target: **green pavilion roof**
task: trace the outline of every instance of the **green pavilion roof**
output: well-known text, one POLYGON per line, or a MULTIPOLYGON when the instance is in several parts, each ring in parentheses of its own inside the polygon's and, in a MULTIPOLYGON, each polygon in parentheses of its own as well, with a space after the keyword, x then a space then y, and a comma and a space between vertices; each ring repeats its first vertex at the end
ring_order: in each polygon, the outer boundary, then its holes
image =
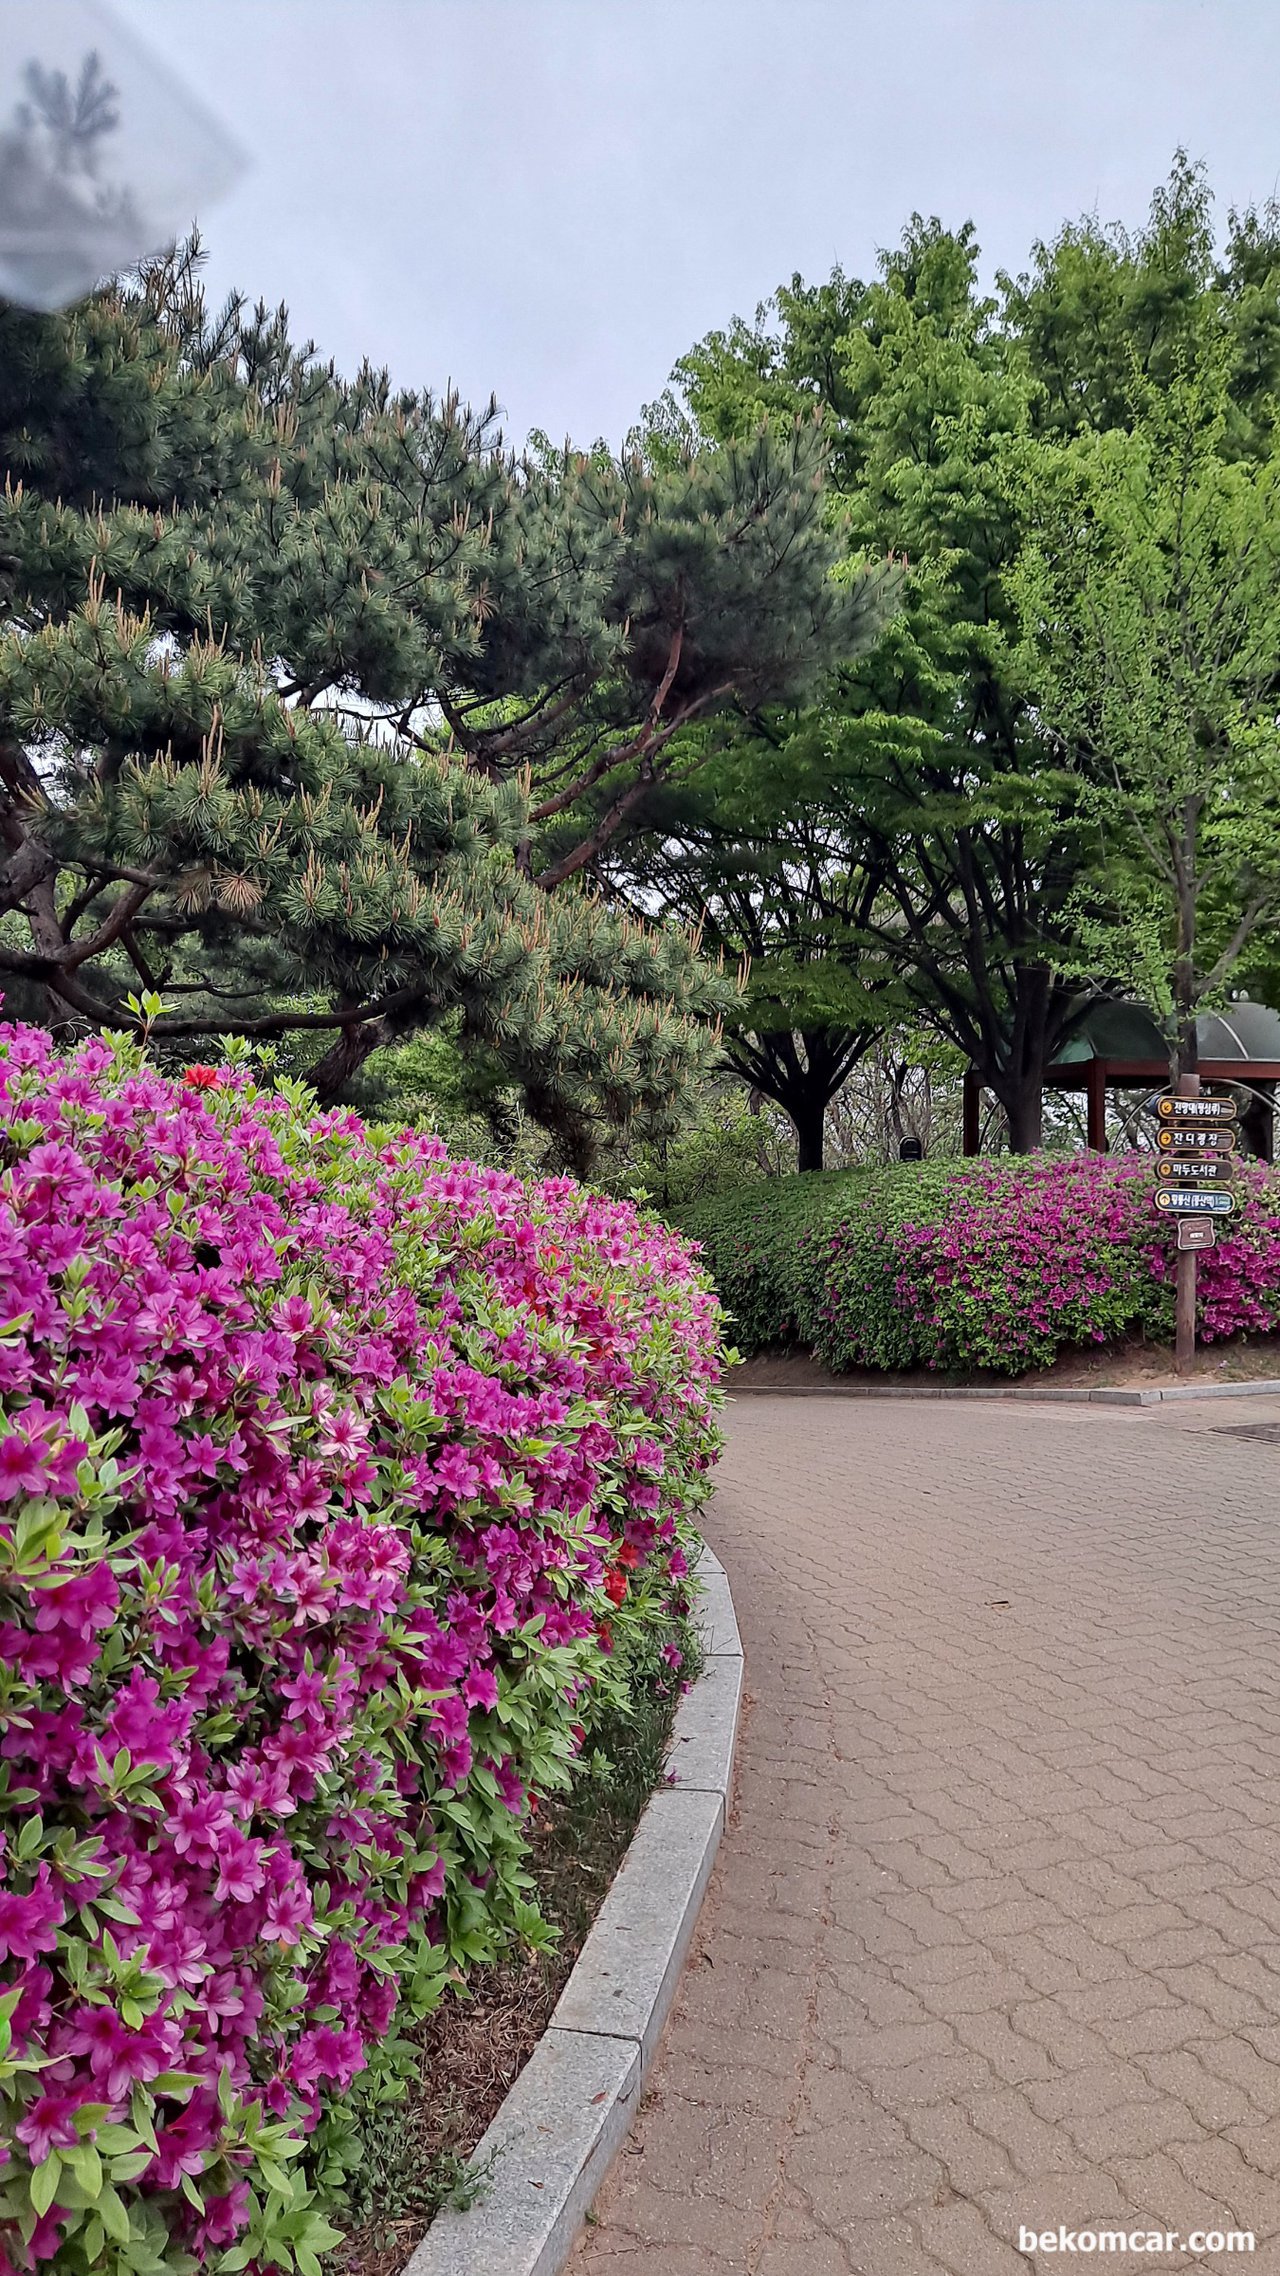
MULTIPOLYGON (((1125 1062, 1164 1061, 1169 1048, 1153 1016, 1139 1002, 1100 1002, 1088 1012, 1079 1030, 1057 1055, 1055 1066, 1081 1064, 1095 1058, 1125 1062)), ((1241 1000, 1201 1016, 1196 1023, 1200 1055, 1208 1061, 1280 1061, 1280 1012, 1250 1000, 1241 1000)))

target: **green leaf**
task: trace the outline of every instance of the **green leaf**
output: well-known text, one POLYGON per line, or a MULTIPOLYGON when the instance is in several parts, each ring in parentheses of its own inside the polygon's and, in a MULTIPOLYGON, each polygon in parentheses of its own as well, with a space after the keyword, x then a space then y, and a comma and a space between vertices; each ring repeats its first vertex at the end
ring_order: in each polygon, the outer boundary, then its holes
POLYGON ((41 2217, 48 2213, 55 2200, 61 2175, 61 2159, 58 2151, 54 2148, 41 2163, 34 2168, 30 2184, 30 2198, 33 2209, 41 2217))
POLYGON ((96 2201, 103 2184, 103 2169, 98 2150, 94 2145, 86 2143, 73 2148, 67 2148, 62 2151, 63 2160, 91 2201, 96 2201))
POLYGON ((110 2177, 114 2183, 128 2183, 137 2179, 152 2162, 153 2153, 145 2148, 111 2156, 110 2164, 110 2177))
POLYGON ((131 2229, 129 2215, 124 2204, 112 2186, 105 2182, 97 2202, 98 2213, 108 2235, 118 2243, 126 2244, 130 2241, 131 2229))

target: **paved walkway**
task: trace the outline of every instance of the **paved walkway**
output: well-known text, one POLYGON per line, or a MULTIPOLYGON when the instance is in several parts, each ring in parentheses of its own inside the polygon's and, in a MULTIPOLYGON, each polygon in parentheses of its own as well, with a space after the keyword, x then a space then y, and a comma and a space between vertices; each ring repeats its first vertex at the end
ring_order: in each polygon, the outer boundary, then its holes
POLYGON ((746 1647, 749 1706, 734 1818, 646 2104, 573 2262, 573 2276, 1021 2276, 1082 2264, 1078 2250, 1020 2252, 1019 2229, 1254 2230, 1253 2254, 1105 2251, 1092 2262, 1112 2276, 1187 2266, 1280 2276, 1280 1446, 1229 1434, 1280 1416, 1270 1400, 1197 1402, 1162 1410, 742 1397, 731 1406, 730 1450, 707 1530, 730 1571, 746 1647))

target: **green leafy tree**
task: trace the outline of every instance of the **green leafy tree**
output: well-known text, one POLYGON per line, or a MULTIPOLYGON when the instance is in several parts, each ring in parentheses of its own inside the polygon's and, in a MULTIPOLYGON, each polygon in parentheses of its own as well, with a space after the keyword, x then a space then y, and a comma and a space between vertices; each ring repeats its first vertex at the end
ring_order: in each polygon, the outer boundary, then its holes
POLYGON ((1280 726, 1276 717, 1280 657, 1280 454, 1238 456, 1227 351, 1215 332, 1181 371, 1136 384, 1129 424, 1080 438, 1033 461, 1029 539, 1012 582, 1025 630, 1027 668, 1041 716, 1080 782, 1081 808, 1096 838, 1096 884, 1080 922, 1080 952, 1151 1006, 1165 1025, 1175 1075, 1196 1070, 1196 1013, 1223 995, 1241 962, 1280 922, 1280 726))
POLYGON ((1030 385, 1000 332, 995 304, 978 293, 973 230, 950 232, 917 217, 873 284, 837 277, 817 289, 795 282, 754 328, 711 339, 676 368, 691 418, 715 431, 815 399, 825 414, 834 479, 853 547, 907 556, 899 611, 873 650, 834 673, 818 703, 794 723, 793 811, 820 812, 836 876, 875 875, 880 885, 856 939, 834 905, 830 934, 859 985, 861 967, 893 972, 922 1015, 970 1058, 1003 1104, 1015 1146, 1039 1143, 1043 1066, 1078 1018, 1079 987, 1060 978, 1053 961, 1074 876, 1070 814, 1047 790, 1042 744, 1010 662, 1012 619, 1002 580, 1018 549, 1018 526, 1007 473, 1008 452, 1028 431, 1030 385))
POLYGON ((1221 350, 1226 420, 1221 439, 1229 454, 1270 448, 1270 402, 1280 387, 1280 207, 1274 202, 1229 213, 1222 251, 1216 250, 1212 196, 1204 169, 1177 153, 1168 181, 1156 190, 1144 227, 1102 226, 1094 215, 1066 225, 1051 242, 1037 244, 1027 273, 1000 279, 1003 326, 1033 382, 1033 429, 1056 439, 1128 425, 1133 417, 1135 382, 1161 387, 1176 379, 1195 358, 1209 316, 1221 350))
POLYGON ((849 860, 847 834, 831 822, 829 802, 808 795, 789 736, 761 736, 749 747, 737 739, 697 765, 689 778, 640 810, 641 833, 621 847, 604 874, 640 907, 658 907, 693 928, 726 966, 742 969, 742 993, 729 1012, 724 1033, 724 1062, 750 1089, 780 1105, 794 1127, 799 1170, 822 1169, 827 1108, 898 1003, 884 959, 867 948, 867 926, 881 887, 876 870, 849 860))
MULTIPOLYGON (((1216 257, 1204 175, 1179 158, 1143 229, 1131 233, 1085 221, 1035 249, 1029 272, 985 298, 977 288, 974 234, 915 217, 870 284, 837 272, 818 287, 795 278, 755 320, 709 336, 677 366, 672 391, 648 414, 658 449, 750 430, 761 417, 782 425, 807 407, 823 416, 834 491, 854 552, 907 556, 901 607, 872 650, 833 678, 792 729, 807 809, 819 808, 830 843, 843 842, 845 870, 876 873, 882 885, 859 944, 842 935, 856 968, 869 947, 892 965, 925 1021, 966 1056, 1001 1104, 1015 1150, 1041 1142, 1044 1070, 1114 971, 1073 962, 1097 850, 1080 808, 1079 782, 1033 700, 1010 585, 1022 552, 1026 454, 1074 435, 1129 426, 1135 375, 1164 386, 1199 328, 1211 323, 1223 340, 1225 409, 1219 447, 1230 457, 1269 448, 1269 396, 1280 374, 1280 228, 1274 208, 1232 216, 1224 255, 1216 257)), ((742 766, 754 768, 753 742, 743 740, 742 766)))

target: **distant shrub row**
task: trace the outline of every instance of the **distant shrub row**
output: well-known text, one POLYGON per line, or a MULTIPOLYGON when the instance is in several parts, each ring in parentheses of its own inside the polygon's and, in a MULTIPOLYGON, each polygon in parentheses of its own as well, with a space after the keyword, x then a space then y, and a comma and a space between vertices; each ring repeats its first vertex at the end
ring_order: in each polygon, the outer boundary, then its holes
MULTIPOLYGON (((683 1226, 703 1244, 739 1349, 748 1353, 786 1344, 807 1346, 830 1368, 991 1370, 1012 1375, 1049 1364, 1060 1352, 1140 1333, 1157 1342, 1172 1338, 1172 1233, 1152 1208, 1151 1155, 1132 1153, 894 1166, 890 1169, 799 1177, 745 1186, 688 1211, 683 1226)), ((1200 1334, 1208 1341, 1280 1327, 1280 1179, 1258 1166, 1239 1173, 1240 1211, 1200 1263, 1200 1334)))

